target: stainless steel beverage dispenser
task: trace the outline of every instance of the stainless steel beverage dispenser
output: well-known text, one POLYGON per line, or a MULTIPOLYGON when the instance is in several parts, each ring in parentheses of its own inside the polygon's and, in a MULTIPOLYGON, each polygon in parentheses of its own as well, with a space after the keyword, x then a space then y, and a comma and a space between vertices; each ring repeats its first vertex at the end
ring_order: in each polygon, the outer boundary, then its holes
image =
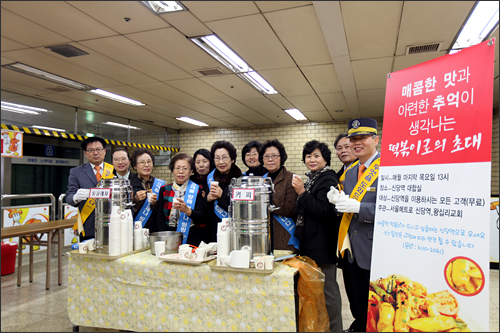
MULTIPOLYGON (((113 178, 101 179, 98 184, 98 188, 111 188, 111 198, 107 199, 96 199, 95 214, 96 212, 95 220, 96 252, 107 254, 109 253, 109 225, 111 212, 113 206, 119 206, 121 211, 132 207, 133 205, 132 201, 133 191, 128 179, 121 179, 116 177, 113 178)), ((132 224, 129 228, 133 228, 132 224)))
POLYGON ((231 219, 231 250, 250 249, 251 259, 254 253, 260 253, 271 254, 271 235, 270 231, 271 203, 271 196, 274 191, 274 185, 271 179, 253 175, 232 179, 229 188, 231 203, 229 209, 229 215, 231 219))

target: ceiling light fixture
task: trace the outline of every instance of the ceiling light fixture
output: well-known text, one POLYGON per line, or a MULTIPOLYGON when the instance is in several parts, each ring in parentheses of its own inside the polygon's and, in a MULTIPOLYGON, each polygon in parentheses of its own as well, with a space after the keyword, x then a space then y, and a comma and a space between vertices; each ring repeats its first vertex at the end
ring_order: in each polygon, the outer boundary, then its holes
POLYGON ((302 120, 309 120, 297 109, 288 109, 283 111, 287 112, 291 117, 299 121, 302 120))
POLYGON ((135 106, 141 106, 145 105, 144 103, 131 99, 100 89, 95 89, 88 91, 88 92, 99 95, 103 97, 123 103, 135 106))
POLYGON ((48 110, 40 108, 32 107, 18 104, 1 101, 1 109, 2 111, 6 111, 24 114, 39 115, 41 111, 42 112, 48 112, 48 110))
POLYGON ((499 21, 498 13, 499 11, 499 3, 496 1, 479 1, 465 24, 461 29, 458 36, 455 41, 452 48, 449 53, 452 54, 457 52, 461 49, 475 45, 487 39, 488 37, 498 25, 499 21))
POLYGON ((255 88, 264 94, 277 94, 278 92, 264 79, 256 72, 221 40, 215 35, 209 35, 207 36, 188 38, 193 42, 226 67, 255 88))
POLYGON ((135 129, 139 130, 140 128, 134 126, 122 124, 120 123, 111 122, 107 121, 109 122, 104 122, 104 124, 105 124, 117 127, 126 128, 135 129))
POLYGON ((188 123, 198 126, 209 126, 209 125, 203 122, 192 119, 188 117, 180 117, 175 119, 188 123))
POLYGON ((51 73, 26 65, 18 62, 12 64, 4 65, 1 67, 9 69, 25 74, 60 84, 79 90, 87 91, 86 90, 94 89, 93 87, 71 80, 67 79, 51 73))
POLYGON ((148 9, 152 10, 155 14, 162 14, 167 12, 182 11, 187 10, 180 2, 176 1, 141 1, 143 5, 145 5, 148 9))
POLYGON ((55 128, 42 126, 34 125, 32 127, 40 129, 50 130, 62 132, 64 132, 67 130, 55 128))

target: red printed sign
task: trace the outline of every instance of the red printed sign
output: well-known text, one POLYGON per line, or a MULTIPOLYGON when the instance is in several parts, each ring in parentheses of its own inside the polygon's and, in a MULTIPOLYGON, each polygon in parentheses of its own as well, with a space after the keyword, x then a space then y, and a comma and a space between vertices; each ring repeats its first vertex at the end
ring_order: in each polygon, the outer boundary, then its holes
POLYGON ((481 129, 492 127, 492 114, 494 45, 488 46, 489 40, 476 46, 465 49, 458 53, 441 57, 404 70, 389 74, 387 82, 385 102, 383 139, 384 143, 381 150, 381 166, 412 165, 472 162, 485 162, 491 160, 491 131, 485 132, 481 129))

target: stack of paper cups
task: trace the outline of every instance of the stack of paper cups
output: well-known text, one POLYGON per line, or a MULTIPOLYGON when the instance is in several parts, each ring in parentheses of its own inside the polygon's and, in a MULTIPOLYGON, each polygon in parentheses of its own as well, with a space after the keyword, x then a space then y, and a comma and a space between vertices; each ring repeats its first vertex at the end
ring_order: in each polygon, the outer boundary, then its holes
POLYGON ((133 236, 134 226, 133 215, 131 209, 127 209, 126 211, 127 215, 127 251, 125 252, 130 252, 134 250, 133 247, 133 236))
POLYGON ((149 229, 147 228, 143 228, 143 248, 149 247, 149 229))
POLYGON ((118 206, 112 206, 112 211, 110 216, 109 229, 109 252, 108 252, 110 256, 116 256, 121 254, 121 244, 120 240, 121 232, 120 233, 121 227, 121 220, 119 211, 120 207, 118 206))
POLYGON ((143 232, 142 223, 139 221, 135 221, 134 224, 134 229, 133 233, 134 239, 133 241, 134 245, 134 250, 138 250, 143 248, 143 232))
POLYGON ((222 259, 228 256, 230 252, 230 238, 229 219, 224 219, 218 224, 217 241, 217 265, 222 265, 222 259))
POLYGON ((128 240, 129 230, 128 232, 129 227, 128 220, 128 216, 127 211, 122 211, 120 215, 120 254, 122 254, 128 252, 128 240))

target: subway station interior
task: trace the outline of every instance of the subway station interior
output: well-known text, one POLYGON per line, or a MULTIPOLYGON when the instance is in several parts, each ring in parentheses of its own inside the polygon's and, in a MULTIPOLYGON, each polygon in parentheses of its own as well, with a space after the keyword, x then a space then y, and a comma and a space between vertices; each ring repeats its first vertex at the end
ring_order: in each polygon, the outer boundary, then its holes
MULTIPOLYGON (((50 193, 64 205, 70 169, 87 162, 80 146, 85 137, 98 136, 108 140, 105 161, 111 164, 111 151, 125 146, 131 154, 139 146, 150 147, 158 161, 152 175, 170 182, 174 179, 167 164, 178 151, 191 155, 200 148, 209 149, 214 141, 223 140, 231 141, 239 152, 235 163, 243 170, 240 151, 249 140, 264 141, 278 137, 288 151, 287 169, 302 175, 308 171, 302 161, 302 147, 307 141, 316 139, 327 143, 332 150, 332 169, 337 170, 343 165, 333 153, 335 137, 348 130, 348 122, 356 117, 377 119, 380 139, 378 150, 383 144, 385 99, 388 74, 443 57, 450 57, 468 47, 495 38, 492 106, 491 197, 499 200, 499 119, 498 4, 490 8, 481 1, 87 1, 1 1, 1 130, 23 131, 23 158, 1 157, 1 195, 21 195, 15 199, 2 198, 2 230, 5 226, 4 208, 48 204, 47 197, 26 198, 22 195, 50 193), (482 28, 472 37, 461 37, 467 22, 484 5, 482 28), (237 57, 229 61, 218 54, 220 48, 237 57)), ((68 316, 68 246, 63 247, 62 285, 57 285, 57 256, 52 254, 51 287, 46 290, 46 247, 38 248, 34 255, 34 281, 28 281, 28 256, 24 254, 22 284, 17 286, 17 273, 1 277, 1 331, 63 332, 76 329, 68 316)), ((498 255, 489 268, 490 298, 489 331, 499 332, 498 255)), ((353 321, 345 293, 341 287, 344 329, 353 321)), ((101 327, 79 327, 80 331, 120 331, 120 329, 101 327)), ((62 210, 52 205, 54 219, 64 219, 62 210)), ((490 234, 498 247, 499 234, 490 234)), ((342 286, 342 273, 337 279, 342 286)))

